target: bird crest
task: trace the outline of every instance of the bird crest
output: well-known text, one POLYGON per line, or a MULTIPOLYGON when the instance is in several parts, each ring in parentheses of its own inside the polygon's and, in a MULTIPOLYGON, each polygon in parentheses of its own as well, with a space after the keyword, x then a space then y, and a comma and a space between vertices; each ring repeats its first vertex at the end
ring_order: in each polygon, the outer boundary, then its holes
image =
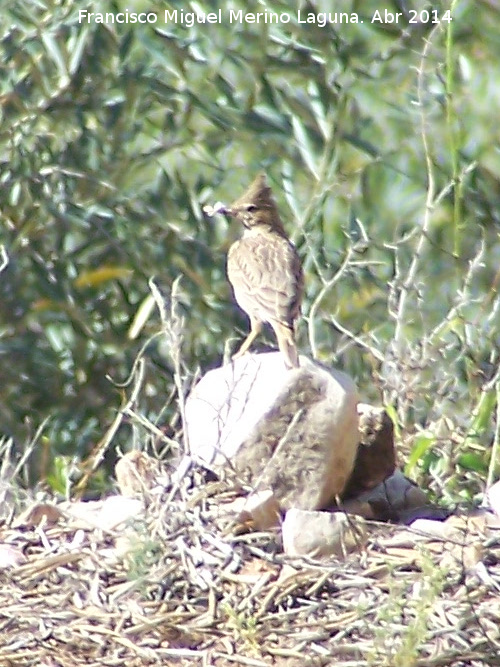
POLYGON ((241 206, 247 204, 251 204, 262 207, 268 207, 275 202, 272 197, 271 188, 268 186, 265 172, 260 172, 244 193, 233 204, 231 208, 241 206))
POLYGON ((276 203, 273 198, 271 189, 267 183, 266 174, 261 171, 247 189, 243 195, 241 196, 228 207, 225 212, 233 216, 241 221, 245 227, 249 228, 259 225, 268 225, 274 230, 284 234, 284 229, 281 221, 276 203))

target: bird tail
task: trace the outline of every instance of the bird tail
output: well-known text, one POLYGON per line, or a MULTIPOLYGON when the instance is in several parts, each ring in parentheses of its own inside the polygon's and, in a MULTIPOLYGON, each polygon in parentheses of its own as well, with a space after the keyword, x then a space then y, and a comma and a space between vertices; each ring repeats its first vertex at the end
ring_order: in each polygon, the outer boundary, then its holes
POLYGON ((294 338, 294 333, 293 329, 279 322, 273 322, 271 323, 276 335, 279 348, 284 356, 285 364, 288 368, 299 368, 299 360, 297 348, 294 338))

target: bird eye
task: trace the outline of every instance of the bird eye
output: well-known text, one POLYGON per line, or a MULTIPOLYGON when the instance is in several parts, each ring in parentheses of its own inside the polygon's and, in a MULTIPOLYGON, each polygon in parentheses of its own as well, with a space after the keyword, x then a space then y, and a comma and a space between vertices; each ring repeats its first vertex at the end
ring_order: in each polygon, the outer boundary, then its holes
POLYGON ((258 209, 257 208, 255 205, 251 204, 246 207, 247 212, 254 212, 258 209))

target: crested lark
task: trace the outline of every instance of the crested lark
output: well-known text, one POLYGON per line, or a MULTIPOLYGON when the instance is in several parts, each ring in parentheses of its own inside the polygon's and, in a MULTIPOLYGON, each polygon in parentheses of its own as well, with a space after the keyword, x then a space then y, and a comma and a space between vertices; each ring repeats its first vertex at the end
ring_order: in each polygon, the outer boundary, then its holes
POLYGON ((227 274, 234 291, 236 301, 250 318, 251 331, 233 359, 243 355, 249 348, 262 329, 262 324, 267 321, 275 332, 279 348, 283 354, 286 366, 290 368, 299 366, 298 354, 294 338, 294 322, 299 315, 303 291, 303 273, 300 260, 293 244, 289 241, 264 174, 259 174, 245 193, 223 212, 236 218, 244 227, 243 237, 230 247, 227 260, 227 274))

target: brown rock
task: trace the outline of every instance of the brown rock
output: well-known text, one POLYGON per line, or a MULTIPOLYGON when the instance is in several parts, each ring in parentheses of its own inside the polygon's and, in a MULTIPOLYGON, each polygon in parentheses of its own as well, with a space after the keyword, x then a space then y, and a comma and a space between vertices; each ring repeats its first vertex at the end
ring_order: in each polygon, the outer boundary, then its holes
POLYGON ((400 470, 396 470, 393 474, 375 487, 343 502, 342 507, 345 511, 371 519, 407 523, 418 517, 434 515, 434 509, 430 505, 424 492, 413 482, 404 476, 400 470))
POLYGON ((362 493, 374 488, 393 474, 396 466, 396 459, 394 443, 393 423, 386 411, 382 408, 378 408, 367 404, 358 404, 360 441, 352 474, 342 496, 344 500, 355 497, 362 493))

